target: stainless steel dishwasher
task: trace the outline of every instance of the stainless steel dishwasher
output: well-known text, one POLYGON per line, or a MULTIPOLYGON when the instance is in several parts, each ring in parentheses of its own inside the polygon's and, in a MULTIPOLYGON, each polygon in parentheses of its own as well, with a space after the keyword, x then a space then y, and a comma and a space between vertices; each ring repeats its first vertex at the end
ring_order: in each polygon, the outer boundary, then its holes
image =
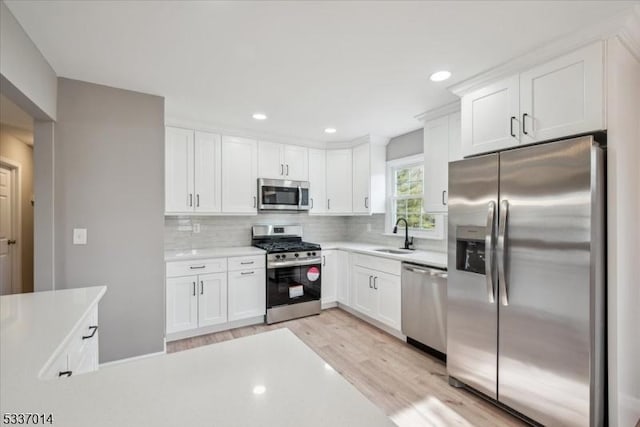
POLYGON ((447 274, 446 270, 410 263, 402 263, 401 287, 402 291, 402 333, 407 336, 407 341, 412 344, 421 344, 428 347, 425 350, 443 359, 446 357, 446 334, 447 274), (428 350, 437 350, 434 353, 428 350))

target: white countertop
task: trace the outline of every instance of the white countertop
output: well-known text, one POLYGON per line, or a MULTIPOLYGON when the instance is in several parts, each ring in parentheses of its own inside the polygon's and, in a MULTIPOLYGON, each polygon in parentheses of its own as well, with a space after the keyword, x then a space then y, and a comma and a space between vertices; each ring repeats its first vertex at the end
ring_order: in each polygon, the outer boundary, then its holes
POLYGON ((57 341, 64 339, 64 330, 74 328, 73 318, 79 319, 105 288, 89 288, 51 293, 30 294, 12 301, 2 296, 2 380, 0 388, 0 411, 53 413, 54 425, 70 427, 133 426, 234 426, 332 426, 369 427, 394 425, 382 412, 286 328, 181 352, 105 366, 94 372, 62 379, 42 380, 37 378, 40 366, 55 349, 57 341), (258 386, 265 387, 262 394, 253 393, 258 386))
POLYGON ((407 254, 393 254, 375 251, 375 249, 384 248, 391 248, 384 245, 352 242, 322 242, 320 244, 323 250, 337 249, 360 253, 392 259, 406 262, 410 262, 432 267, 443 269, 447 269, 447 253, 417 250, 407 254))
POLYGON ((190 260, 210 258, 230 257, 239 256, 265 255, 265 251, 252 246, 244 246, 240 247, 209 248, 188 250, 173 250, 165 251, 165 262, 173 261, 190 260))

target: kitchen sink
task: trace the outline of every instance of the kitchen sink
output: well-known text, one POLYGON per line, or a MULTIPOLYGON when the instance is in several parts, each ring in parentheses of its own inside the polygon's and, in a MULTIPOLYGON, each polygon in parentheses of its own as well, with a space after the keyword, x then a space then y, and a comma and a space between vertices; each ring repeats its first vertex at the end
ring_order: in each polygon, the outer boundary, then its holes
POLYGON ((374 249, 374 251, 392 254, 408 254, 413 252, 412 250, 402 249, 393 249, 385 248, 382 248, 378 249, 374 249))

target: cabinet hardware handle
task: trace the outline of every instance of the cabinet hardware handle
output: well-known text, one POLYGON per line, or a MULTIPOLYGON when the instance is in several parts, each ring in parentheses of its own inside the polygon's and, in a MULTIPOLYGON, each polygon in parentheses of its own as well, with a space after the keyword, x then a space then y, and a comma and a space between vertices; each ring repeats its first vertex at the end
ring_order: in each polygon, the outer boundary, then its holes
POLYGON ((253 207, 256 208, 257 206, 257 197, 255 196, 253 196, 253 207))
POLYGON ((527 113, 524 113, 522 117, 522 128, 523 134, 528 135, 528 132, 526 130, 526 123, 525 118, 529 116, 527 113))
POLYGON ((443 190, 442 193, 442 205, 445 206, 447 205, 446 196, 447 190, 443 190))
POLYGON ((201 291, 200 289, 200 295, 203 295, 204 293, 204 285, 202 279, 200 282, 201 291))
POLYGON ((246 262, 242 262, 239 264, 244 265, 250 265, 254 263, 254 261, 248 261, 246 262))
POLYGON ((64 376, 68 377, 72 376, 72 371, 60 371, 58 375, 60 377, 64 376))
POLYGON ((286 176, 289 176, 289 166, 287 163, 286 168, 286 176))
POLYGON ((513 121, 517 118, 514 116, 513 115, 510 119, 510 132, 511 136, 515 138, 517 136, 514 134, 513 127, 513 121))
POLYGON ((193 288, 193 296, 197 295, 196 294, 196 282, 194 282, 196 281, 192 282, 193 288))
POLYGON ((284 164, 281 164, 281 175, 284 175, 284 164))
POLYGON ((327 199, 327 209, 330 210, 330 199, 327 199))
POLYGON ((367 209, 369 208, 368 203, 368 197, 369 196, 365 197, 364 202, 365 208, 367 209))
POLYGON ((200 199, 199 194, 196 194, 196 207, 200 207, 200 199))
POLYGON ((190 266, 190 269, 194 270, 197 269, 203 269, 207 266, 204 265, 200 265, 202 266, 190 266))
POLYGON ((90 326, 89 329, 91 331, 90 335, 84 336, 82 336, 82 340, 89 339, 94 337, 98 329, 98 326, 90 326))
POLYGON ((378 278, 377 276, 373 278, 373 288, 376 290, 378 290, 377 284, 376 282, 378 278))
POLYGON ((313 209, 314 205, 314 203, 313 198, 310 198, 310 209, 313 209))
POLYGON ((372 290, 372 287, 373 289, 372 282, 373 277, 371 276, 369 276, 369 286, 372 290))
POLYGON ((326 266, 326 256, 322 256, 323 262, 322 261, 322 266, 326 266))
POLYGON ((241 275, 251 275, 255 273, 255 271, 252 271, 248 272, 241 272, 241 275))
POLYGON ((192 207, 193 205, 193 194, 191 193, 189 193, 189 207, 192 207))

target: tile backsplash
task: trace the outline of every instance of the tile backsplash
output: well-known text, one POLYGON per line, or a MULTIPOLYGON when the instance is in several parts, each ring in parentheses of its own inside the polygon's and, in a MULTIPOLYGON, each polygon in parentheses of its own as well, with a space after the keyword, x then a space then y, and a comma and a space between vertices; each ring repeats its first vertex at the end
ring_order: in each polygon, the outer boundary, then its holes
MULTIPOLYGON (((303 226, 305 240, 312 242, 349 241, 377 244, 384 246, 401 247, 404 239, 402 232, 397 237, 383 235, 385 226, 385 214, 379 214, 368 216, 339 217, 327 216, 312 216, 305 214, 262 213, 257 216, 187 216, 165 217, 165 250, 185 250, 218 247, 247 246, 251 244, 251 226, 257 224, 299 224, 303 226), (201 232, 192 231, 199 226, 201 232)), ((419 249, 442 252, 446 252, 446 240, 415 239, 415 247, 419 249)))

